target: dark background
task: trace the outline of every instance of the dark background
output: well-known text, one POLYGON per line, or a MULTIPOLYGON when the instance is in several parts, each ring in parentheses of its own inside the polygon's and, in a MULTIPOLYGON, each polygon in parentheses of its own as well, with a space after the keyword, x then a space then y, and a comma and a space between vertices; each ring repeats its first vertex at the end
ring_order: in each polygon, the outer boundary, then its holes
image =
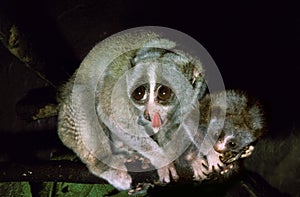
MULTIPOLYGON (((299 126, 299 81, 300 67, 296 57, 299 38, 299 18, 294 11, 293 6, 274 2, 266 3, 232 1, 228 2, 194 3, 186 1, 177 2, 173 1, 128 1, 120 0, 112 1, 104 0, 100 1, 94 0, 87 1, 81 0, 66 1, 54 0, 35 0, 19 1, 14 0, 6 2, 1 0, 0 12, 3 17, 18 25, 32 45, 33 50, 47 63, 42 69, 48 79, 57 85, 65 82, 78 66, 87 53, 96 43, 113 34, 129 28, 148 25, 163 26, 179 30, 191 36, 201 43, 212 56, 221 72, 226 88, 242 89, 261 100, 265 106, 267 110, 270 135, 278 136, 285 135, 299 126)), ((0 91, 1 96, 0 115, 0 132, 16 133, 44 129, 40 124, 25 121, 16 114, 17 109, 16 105, 31 89, 49 86, 12 56, 4 47, 0 44, 0 78, 1 82, 0 91)), ((44 94, 41 100, 53 95, 44 94)), ((55 129, 55 125, 51 125, 50 129, 55 129)))
MULTIPOLYGON (((182 1, 177 2, 173 1, 88 0, 30 0, 24 1, 10 0, 0 1, 0 37, 6 24, 15 24, 24 35, 31 49, 42 62, 35 65, 37 70, 45 75, 52 84, 57 87, 66 82, 92 47, 100 41, 113 34, 129 28, 143 26, 162 26, 172 28, 185 33, 199 41, 210 54, 215 61, 222 75, 227 89, 242 89, 257 98, 262 102, 266 110, 269 131, 268 135, 278 139, 283 139, 292 132, 299 133, 300 124, 299 119, 300 102, 299 90, 300 66, 297 55, 299 54, 299 32, 300 19, 296 5, 291 5, 274 2, 255 2, 251 1, 243 2, 239 1, 221 2, 209 1, 210 3, 182 1)), ((37 150, 43 150, 41 158, 46 158, 52 152, 52 148, 63 147, 56 135, 56 117, 34 121, 30 120, 33 111, 47 103, 55 102, 56 89, 51 87, 49 83, 39 77, 21 61, 14 56, 0 42, 0 161, 8 159, 23 161, 31 161, 31 153, 37 150)))

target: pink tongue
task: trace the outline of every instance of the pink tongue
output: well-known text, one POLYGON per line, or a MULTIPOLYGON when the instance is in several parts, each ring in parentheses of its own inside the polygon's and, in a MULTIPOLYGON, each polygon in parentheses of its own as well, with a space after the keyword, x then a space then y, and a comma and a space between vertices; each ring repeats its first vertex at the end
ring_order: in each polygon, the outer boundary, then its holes
POLYGON ((161 124, 161 119, 159 113, 157 113, 159 112, 155 113, 152 119, 152 127, 155 128, 160 128, 161 124))

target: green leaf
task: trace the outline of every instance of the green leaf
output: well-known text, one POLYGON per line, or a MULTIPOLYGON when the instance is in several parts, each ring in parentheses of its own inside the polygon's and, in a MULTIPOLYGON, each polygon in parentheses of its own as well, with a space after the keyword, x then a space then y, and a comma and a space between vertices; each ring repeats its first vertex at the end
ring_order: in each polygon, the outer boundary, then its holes
POLYGON ((30 186, 28 182, 2 182, 4 183, 0 183, 0 196, 15 197, 15 196, 22 197, 32 197, 30 186))

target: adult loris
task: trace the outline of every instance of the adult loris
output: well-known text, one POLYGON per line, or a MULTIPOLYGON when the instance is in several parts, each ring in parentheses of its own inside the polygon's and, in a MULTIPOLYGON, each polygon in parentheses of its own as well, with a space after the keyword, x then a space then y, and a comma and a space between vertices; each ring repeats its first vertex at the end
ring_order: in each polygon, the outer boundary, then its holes
POLYGON ((249 157, 254 149, 254 143, 261 137, 265 130, 264 118, 263 111, 259 103, 254 99, 249 98, 247 95, 235 90, 228 90, 218 93, 208 94, 200 101, 200 109, 199 136, 197 136, 203 140, 198 140, 187 152, 185 157, 189 162, 193 170, 195 180, 203 180, 209 178, 221 178, 221 176, 225 176, 234 169, 238 168, 239 163, 237 161, 241 158, 249 157))
POLYGON ((166 182, 170 180, 169 173, 176 178, 172 162, 182 154, 191 143, 187 133, 197 133, 198 121, 193 120, 199 116, 198 101, 202 97, 205 87, 202 71, 202 67, 199 61, 181 51, 176 49, 177 44, 154 32, 139 30, 115 35, 96 45, 86 57, 70 81, 62 89, 58 127, 58 134, 63 143, 74 151, 87 166, 92 173, 106 180, 120 190, 130 189, 132 180, 127 170, 136 171, 142 170, 125 165, 135 155, 140 155, 148 160, 151 165, 158 169, 159 179, 166 182))

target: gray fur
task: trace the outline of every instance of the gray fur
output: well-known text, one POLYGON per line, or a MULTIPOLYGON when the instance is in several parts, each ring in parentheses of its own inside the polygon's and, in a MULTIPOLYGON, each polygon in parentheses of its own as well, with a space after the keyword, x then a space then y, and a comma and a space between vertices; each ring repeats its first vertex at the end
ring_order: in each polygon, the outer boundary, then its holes
MULTIPOLYGON (((216 171, 225 175, 230 171, 232 167, 237 167, 237 161, 253 143, 257 141, 261 137, 265 130, 264 115, 259 103, 255 100, 251 100, 247 95, 239 91, 233 90, 228 90, 218 93, 207 94, 200 102, 200 117, 198 135, 198 141, 194 140, 196 143, 192 145, 185 155, 185 159, 189 161, 194 172, 194 178, 197 180, 202 180, 207 178, 211 174, 215 174, 216 171), (210 141, 214 143, 213 148, 204 153, 207 149, 203 148, 201 139, 205 138, 208 132, 211 132, 211 137, 210 141), (229 145, 234 141, 234 147, 229 145), (224 103, 224 95, 226 99, 224 103), (224 125, 220 126, 221 122, 224 125)), ((204 139, 204 144, 208 141, 204 139)))
MULTIPOLYGON (((206 86, 202 74, 195 75, 195 73, 202 73, 202 66, 198 60, 189 61, 190 57, 181 52, 171 52, 177 44, 151 32, 134 32, 110 37, 94 47, 86 57, 73 77, 62 89, 60 99, 60 110, 58 120, 58 133, 60 138, 65 145, 74 151, 87 166, 92 173, 106 180, 120 190, 130 189, 132 180, 127 171, 125 164, 126 160, 131 159, 135 153, 147 158, 156 169, 160 169, 176 159, 178 154, 184 151, 191 142, 186 133, 190 134, 197 131, 187 131, 197 127, 198 122, 189 119, 197 116, 198 108, 198 99, 202 98, 206 86), (131 98, 132 91, 141 84, 149 84, 149 78, 147 78, 148 68, 153 68, 157 76, 156 83, 169 86, 175 94, 175 100, 166 104, 168 122, 159 130, 155 140, 149 134, 149 127, 145 119, 143 119, 144 110, 143 106, 138 106, 131 98), (183 90, 187 95, 181 95, 183 90), (170 69, 174 72, 169 73, 170 69), (174 130, 178 132, 169 132, 174 130)), ((162 175, 168 176, 168 167, 162 175)))

